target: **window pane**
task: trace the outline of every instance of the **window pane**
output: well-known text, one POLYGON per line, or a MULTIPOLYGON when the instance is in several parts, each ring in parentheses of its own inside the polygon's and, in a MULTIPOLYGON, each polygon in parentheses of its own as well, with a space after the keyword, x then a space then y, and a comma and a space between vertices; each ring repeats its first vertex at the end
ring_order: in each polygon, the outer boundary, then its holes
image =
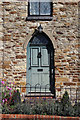
POLYGON ((30 15, 39 15, 39 2, 30 2, 30 15))
POLYGON ((40 2, 40 15, 50 15, 51 13, 51 3, 49 2, 40 2))

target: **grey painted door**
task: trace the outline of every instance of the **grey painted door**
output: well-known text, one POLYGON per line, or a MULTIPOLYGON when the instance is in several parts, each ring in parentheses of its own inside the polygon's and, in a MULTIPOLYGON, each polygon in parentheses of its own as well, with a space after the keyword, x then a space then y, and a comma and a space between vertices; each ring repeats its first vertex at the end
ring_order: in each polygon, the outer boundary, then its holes
MULTIPOLYGON (((27 83, 28 83, 34 88, 31 88, 31 92, 45 92, 45 88, 44 90, 45 87, 49 88, 50 86, 49 73, 50 75, 49 71, 50 61, 50 56, 46 47, 47 46, 29 46, 28 44, 27 51, 27 83), (36 87, 36 91, 35 89, 34 87, 36 87), (40 88, 41 85, 41 90, 40 88)), ((30 92, 30 89, 27 89, 27 92, 30 92)), ((49 92, 49 89, 46 89, 46 92, 49 92)), ((29 86, 28 84, 27 86, 29 86)))

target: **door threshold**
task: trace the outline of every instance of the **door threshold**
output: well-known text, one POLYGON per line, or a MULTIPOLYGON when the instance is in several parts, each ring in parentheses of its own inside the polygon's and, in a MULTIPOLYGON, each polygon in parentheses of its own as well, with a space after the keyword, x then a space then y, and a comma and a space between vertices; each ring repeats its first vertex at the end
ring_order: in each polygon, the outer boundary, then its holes
POLYGON ((27 97, 53 97, 55 95, 50 92, 30 92, 26 95, 24 96, 27 97))

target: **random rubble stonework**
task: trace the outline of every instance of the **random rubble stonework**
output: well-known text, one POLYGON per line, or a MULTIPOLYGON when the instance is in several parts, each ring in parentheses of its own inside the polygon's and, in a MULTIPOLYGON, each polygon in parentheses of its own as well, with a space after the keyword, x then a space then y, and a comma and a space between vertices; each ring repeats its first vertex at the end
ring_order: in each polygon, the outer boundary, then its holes
MULTIPOLYGON (((54 59, 55 65, 55 86, 60 86, 60 85, 64 87, 66 86, 70 86, 74 88, 76 88, 80 86, 80 80, 79 76, 80 72, 79 63, 79 49, 80 45, 79 43, 78 24, 78 18, 79 16, 78 11, 79 7, 78 2, 58 2, 54 1, 53 4, 53 19, 50 21, 38 21, 34 20, 30 21, 26 21, 26 17, 28 16, 28 3, 25 1, 21 1, 19 2, 0 2, 0 64, 0 70, 1 68, 0 76, 1 78, 8 82, 14 82, 15 84, 24 86, 26 83, 26 61, 26 49, 23 48, 24 43, 28 35, 34 30, 38 27, 38 24, 41 24, 44 29, 45 29, 52 34, 53 38, 53 41, 55 41, 55 55, 54 59)), ((25 89, 22 89, 22 92, 25 92, 25 89)))

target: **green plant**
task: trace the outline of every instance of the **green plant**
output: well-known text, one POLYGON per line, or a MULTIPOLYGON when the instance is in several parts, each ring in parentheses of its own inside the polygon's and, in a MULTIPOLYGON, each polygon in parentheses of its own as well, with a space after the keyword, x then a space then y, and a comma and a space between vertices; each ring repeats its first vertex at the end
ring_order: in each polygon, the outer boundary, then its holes
POLYGON ((23 103, 19 103, 15 105, 7 106, 5 103, 2 107, 2 113, 7 114, 31 114, 31 105, 29 104, 23 103))
POLYGON ((43 105, 43 109, 44 113, 46 113, 48 115, 53 115, 54 113, 54 101, 52 100, 50 101, 46 101, 43 105))
POLYGON ((3 87, 1 88, 3 88, 2 92, 3 90, 2 94, 2 98, 1 103, 2 105, 6 104, 7 106, 11 105, 9 106, 14 105, 15 105, 21 102, 21 100, 19 90, 13 90, 11 87, 7 86, 7 83, 3 81, 1 81, 3 87))
POLYGON ((73 106, 72 106, 70 101, 68 92, 66 90, 61 100, 60 111, 61 111, 61 115, 67 116, 71 116, 69 115, 73 116, 74 115, 74 111, 73 106))
POLYGON ((64 105, 69 102, 69 96, 67 91, 66 90, 64 94, 63 95, 63 96, 61 100, 61 103, 65 104, 64 105))
POLYGON ((20 114, 31 114, 31 105, 27 103, 26 105, 26 103, 22 103, 20 106, 19 110, 20 112, 20 114))
POLYGON ((54 114, 57 115, 62 115, 62 112, 61 107, 62 107, 60 102, 58 101, 57 100, 54 104, 54 114))
POLYGON ((43 105, 39 103, 35 104, 32 108, 32 113, 35 114, 43 114, 43 105))
POLYGON ((5 114, 9 114, 9 109, 5 103, 2 107, 2 113, 5 114))
POLYGON ((74 106, 74 116, 79 116, 80 118, 80 101, 78 104, 77 102, 74 106))
POLYGON ((16 91, 14 90, 10 103, 10 105, 15 105, 22 102, 21 101, 19 90, 16 91))
MULTIPOLYGON (((36 114, 49 115, 53 115, 68 116, 80 116, 80 103, 76 103, 73 107, 71 104, 70 99, 69 101, 69 96, 67 92, 65 92, 61 100, 61 102, 57 100, 58 101, 54 101, 52 98, 51 100, 45 99, 29 99, 24 101, 26 102, 22 103, 18 101, 17 100, 16 104, 12 104, 11 102, 11 105, 3 104, 2 108, 2 112, 8 114, 36 114)), ((16 94, 13 96, 17 96, 17 92, 16 94)), ((13 100, 15 97, 12 97, 13 100)), ((18 93, 20 92, 18 91, 17 91, 18 93)))

